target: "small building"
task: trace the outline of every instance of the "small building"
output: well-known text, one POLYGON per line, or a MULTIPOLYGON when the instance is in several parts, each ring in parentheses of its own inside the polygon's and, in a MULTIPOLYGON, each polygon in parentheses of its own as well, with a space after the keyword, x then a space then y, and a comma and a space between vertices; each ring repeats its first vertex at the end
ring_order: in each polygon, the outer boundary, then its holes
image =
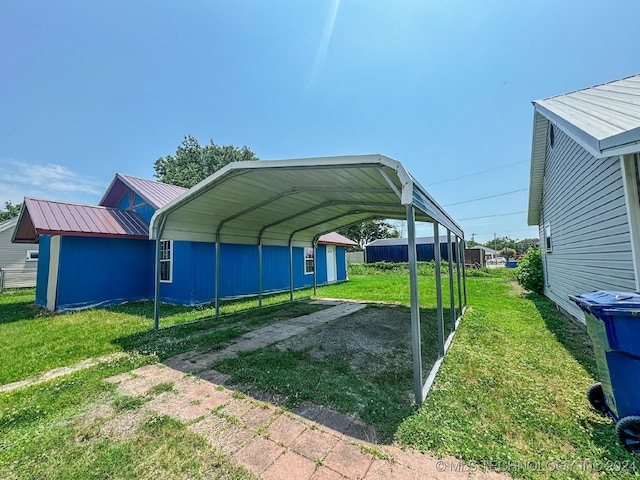
MULTIPOLYGON (((14 222, 13 240, 18 248, 22 242, 35 242, 39 244, 40 257, 37 271, 36 304, 54 311, 69 311, 154 298, 156 242, 149 240, 149 223, 155 211, 188 191, 184 188, 129 176, 117 174, 99 204, 95 206, 29 198, 25 198, 19 219, 14 222)), ((171 304, 195 305, 213 302, 215 298, 215 242, 161 240, 160 245, 160 300, 171 304)), ((345 248, 356 243, 334 232, 319 237, 315 250, 311 243, 292 246, 294 288, 313 286, 314 276, 319 285, 347 280, 345 248)), ((222 243, 220 298, 227 299, 258 294, 258 258, 256 249, 244 244, 222 243)), ((263 293, 288 290, 290 285, 289 247, 264 246, 263 293)))
MULTIPOLYGON (((366 263, 385 262, 390 262, 394 263, 403 262, 408 262, 408 238, 388 238, 386 239, 379 239, 372 242, 365 246, 365 255, 366 263)), ((435 259, 434 251, 434 237, 416 237, 417 260, 429 262, 435 259)), ((449 261, 447 242, 447 236, 440 236, 440 244, 441 258, 446 261, 449 261)), ((456 257, 456 242, 452 240, 453 255, 454 261, 456 257)))
POLYGON ((538 225, 544 277, 544 293, 564 311, 579 319, 584 319, 582 311, 569 300, 569 296, 598 289, 618 291, 640 291, 640 197, 639 193, 640 164, 640 74, 624 79, 533 102, 534 110, 533 135, 528 213, 528 225, 538 225))
POLYGON ((18 221, 17 217, 0 223, 0 270, 0 292, 3 288, 34 287, 36 284, 36 277, 38 262, 38 255, 39 247, 37 243, 13 244, 11 240, 14 229, 18 221))

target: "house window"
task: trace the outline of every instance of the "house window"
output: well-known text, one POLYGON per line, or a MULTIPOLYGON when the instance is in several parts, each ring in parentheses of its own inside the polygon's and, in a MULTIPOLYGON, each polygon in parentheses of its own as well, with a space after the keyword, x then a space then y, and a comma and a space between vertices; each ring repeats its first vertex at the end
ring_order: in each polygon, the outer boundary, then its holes
POLYGON ((545 244, 547 254, 552 252, 552 241, 550 224, 548 222, 545 226, 544 230, 545 236, 545 244))
POLYGON ((38 259, 39 251, 37 250, 27 250, 26 255, 26 261, 28 262, 33 261, 37 261, 38 259))
POLYGON ((168 240, 164 240, 160 242, 160 282, 172 283, 172 261, 173 241, 168 240))
POLYGON ((314 249, 309 247, 306 247, 304 251, 304 257, 305 275, 312 274, 314 273, 314 249))

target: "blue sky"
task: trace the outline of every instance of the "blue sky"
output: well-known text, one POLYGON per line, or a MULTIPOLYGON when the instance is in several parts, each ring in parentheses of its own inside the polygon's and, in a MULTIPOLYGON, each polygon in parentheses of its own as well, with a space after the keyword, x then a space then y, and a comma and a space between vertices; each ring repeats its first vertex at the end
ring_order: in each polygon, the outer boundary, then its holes
POLYGON ((155 159, 173 153, 187 133, 206 143, 247 145, 263 160, 352 154, 381 153, 400 161, 464 229, 466 236, 485 243, 495 234, 521 238, 538 236, 526 222, 533 111, 531 101, 640 73, 640 46, 635 35, 640 11, 638 0, 600 2, 585 0, 519 2, 497 1, 361 0, 95 1, 4 1, 0 6, 0 199, 18 201, 27 196, 96 204, 116 172, 153 179, 155 159), (498 194, 491 199, 451 205, 498 194))

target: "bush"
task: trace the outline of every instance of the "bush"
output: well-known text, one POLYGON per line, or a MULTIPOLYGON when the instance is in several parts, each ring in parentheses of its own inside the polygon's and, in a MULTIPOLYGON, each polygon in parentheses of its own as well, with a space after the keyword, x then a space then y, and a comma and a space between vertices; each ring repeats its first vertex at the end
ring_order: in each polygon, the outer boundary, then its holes
POLYGON ((539 294, 543 294, 544 284, 544 279, 542 265, 541 254, 539 248, 530 248, 521 260, 517 269, 516 278, 519 284, 526 289, 539 294))

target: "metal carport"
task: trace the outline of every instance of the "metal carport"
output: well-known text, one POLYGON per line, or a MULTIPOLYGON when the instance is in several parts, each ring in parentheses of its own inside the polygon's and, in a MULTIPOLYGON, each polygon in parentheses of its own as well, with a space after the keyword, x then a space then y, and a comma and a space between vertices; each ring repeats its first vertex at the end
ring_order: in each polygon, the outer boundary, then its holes
POLYGON ((324 233, 370 218, 406 219, 408 231, 412 337, 415 401, 421 405, 430 387, 466 306, 466 278, 460 253, 464 254, 464 232, 407 171, 400 162, 381 155, 363 155, 286 160, 231 163, 155 212, 150 224, 150 238, 156 240, 155 328, 159 325, 159 286, 160 240, 180 240, 215 243, 216 259, 215 285, 216 315, 219 315, 220 243, 257 245, 258 253, 259 288, 258 301, 262 304, 262 245, 289 246, 290 298, 293 299, 293 246, 316 246, 318 238, 324 233), (439 358, 423 383, 415 235, 415 221, 433 222, 435 239, 440 239, 439 226, 446 228, 448 238, 453 235, 458 245, 457 251, 458 309, 455 304, 453 275, 449 275, 452 332, 445 340, 439 252, 435 258, 439 344, 439 358))

